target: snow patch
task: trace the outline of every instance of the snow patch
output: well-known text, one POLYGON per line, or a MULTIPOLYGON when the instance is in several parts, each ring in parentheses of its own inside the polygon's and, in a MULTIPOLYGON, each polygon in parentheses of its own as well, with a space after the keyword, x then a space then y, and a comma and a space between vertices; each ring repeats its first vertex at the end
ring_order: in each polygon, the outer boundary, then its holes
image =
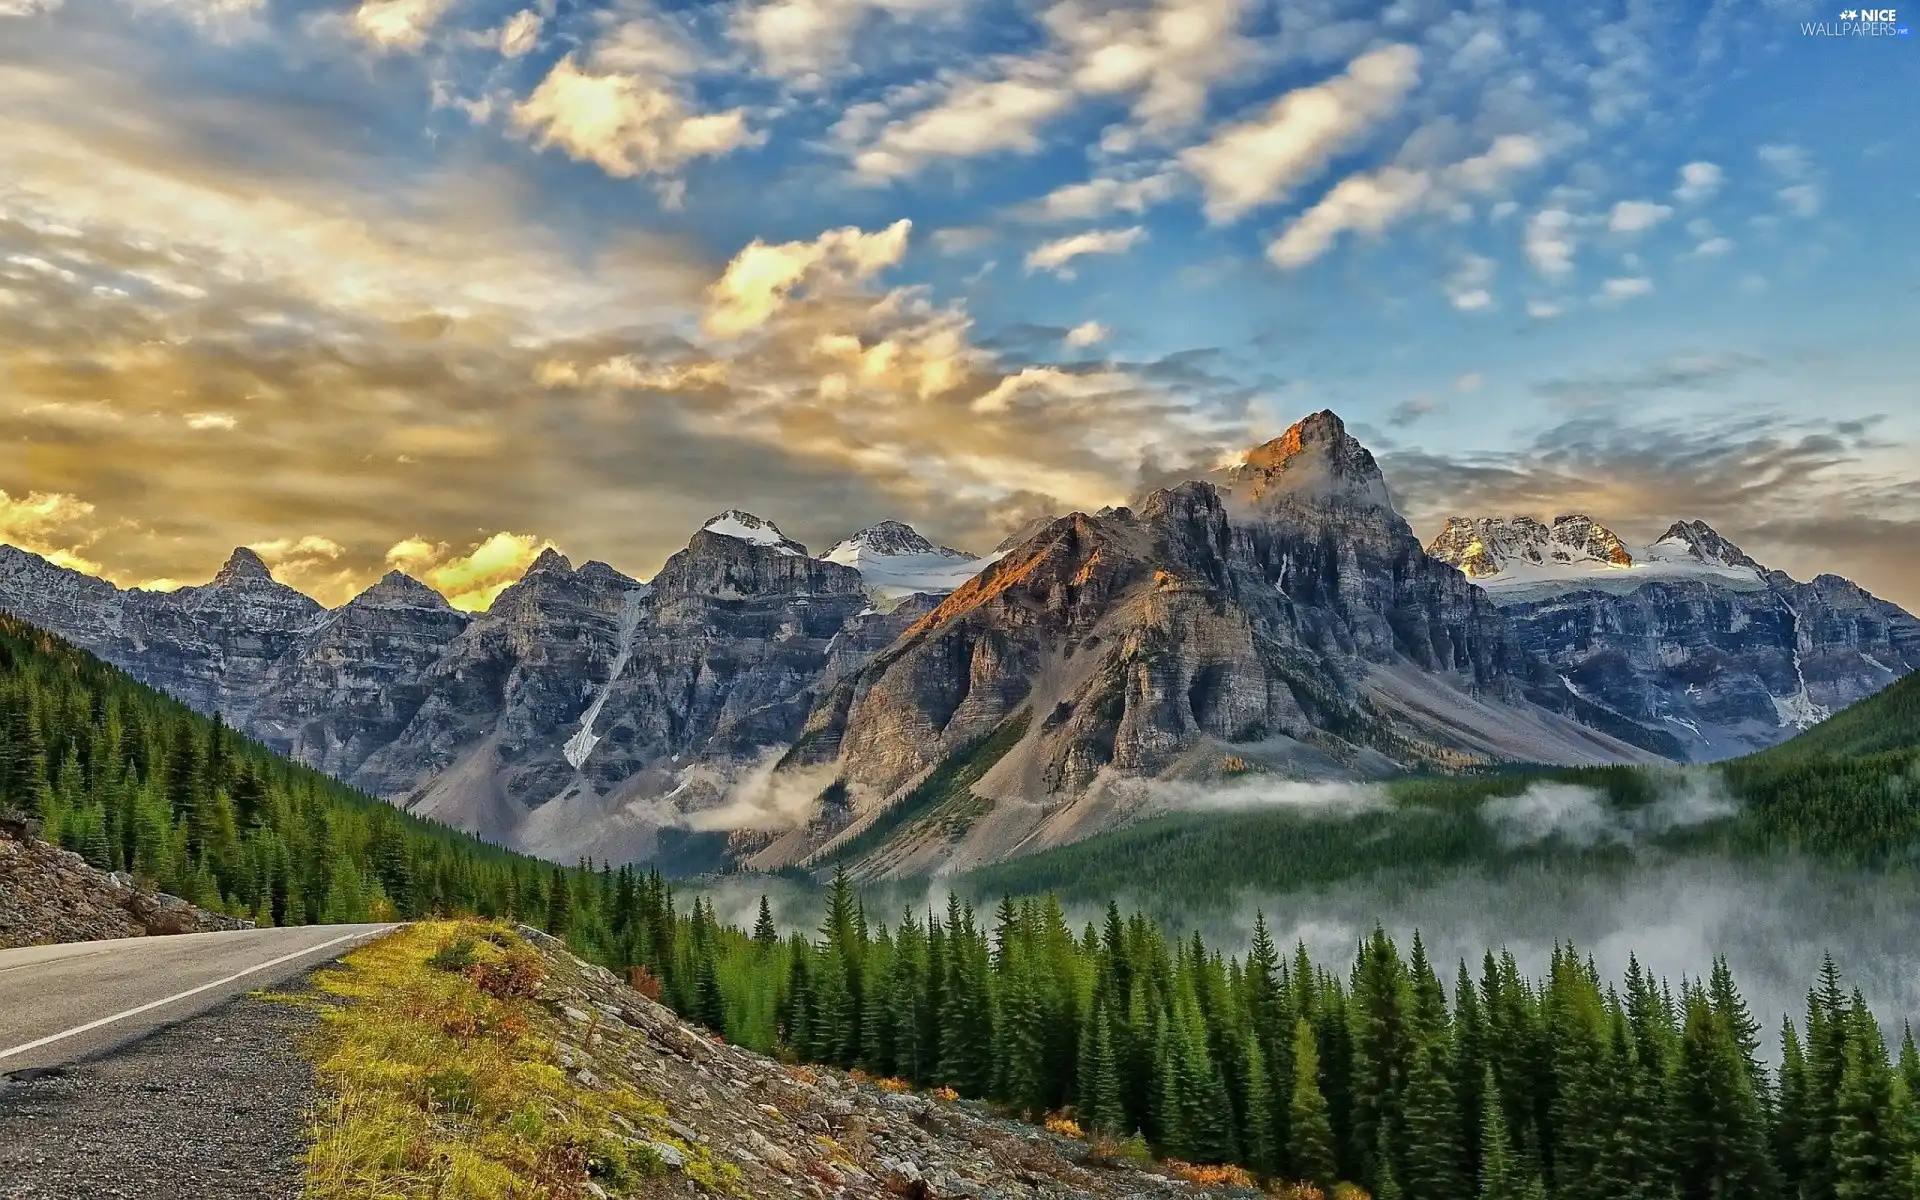
POLYGON ((953 548, 935 546, 909 527, 894 521, 865 530, 835 545, 820 558, 859 571, 870 593, 878 600, 898 600, 916 593, 946 595, 956 590, 1001 556, 1001 552, 978 558, 953 548))
POLYGON ((770 547, 786 556, 800 556, 801 550, 770 521, 738 510, 729 510, 712 519, 702 527, 703 531, 733 538, 753 544, 770 547))
POLYGON ((563 757, 576 772, 581 769, 600 739, 593 731, 593 726, 611 691, 631 657, 634 637, 642 616, 642 604, 648 593, 646 589, 632 589, 623 594, 619 625, 619 638, 617 651, 606 680, 589 706, 582 715, 580 727, 563 746, 563 757))

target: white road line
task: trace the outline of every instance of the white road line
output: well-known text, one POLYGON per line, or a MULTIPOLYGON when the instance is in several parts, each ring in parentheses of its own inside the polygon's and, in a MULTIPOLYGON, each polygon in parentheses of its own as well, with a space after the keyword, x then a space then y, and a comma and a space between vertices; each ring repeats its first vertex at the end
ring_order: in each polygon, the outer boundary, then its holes
POLYGON ((183 992, 74 1027, 64 1031, 0 1051, 1 1060, 144 1013, 233 982, 255 973, 351 940, 372 936, 385 930, 347 934, 321 944, 301 949, 183 992))

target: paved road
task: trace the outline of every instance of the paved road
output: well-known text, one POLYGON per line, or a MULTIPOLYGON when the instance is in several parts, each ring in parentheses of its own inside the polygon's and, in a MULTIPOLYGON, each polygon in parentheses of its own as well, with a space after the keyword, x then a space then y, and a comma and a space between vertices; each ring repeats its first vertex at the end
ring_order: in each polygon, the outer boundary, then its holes
POLYGON ((116 1048, 252 990, 281 984, 395 926, 383 924, 303 927, 119 939, 0 951, 0 1076, 27 1069, 69 1063, 116 1048))

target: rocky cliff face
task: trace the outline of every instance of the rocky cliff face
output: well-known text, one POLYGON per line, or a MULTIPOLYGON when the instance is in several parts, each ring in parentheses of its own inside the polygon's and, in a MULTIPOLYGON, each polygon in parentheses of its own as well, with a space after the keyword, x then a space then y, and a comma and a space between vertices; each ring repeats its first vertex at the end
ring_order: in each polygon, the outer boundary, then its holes
POLYGON ((1401 767, 1513 760, 1584 762, 1650 759, 1670 743, 1581 700, 1525 650, 1483 592, 1429 556, 1392 506, 1376 463, 1330 412, 1311 417, 1218 479, 1155 492, 1138 507, 1058 519, 999 559, 822 700, 810 716, 792 765, 835 763, 847 795, 846 826, 775 844, 759 861, 802 858, 849 843, 875 824, 936 766, 977 752, 992 734, 997 756, 972 790, 992 804, 951 836, 888 871, 997 857, 1014 849, 1082 836, 1124 812, 1126 780, 1217 772, 1228 757, 1281 773, 1378 773, 1401 767))
POLYGON ((426 695, 425 675, 469 622, 467 616, 452 609, 438 592, 401 573, 393 571, 292 642, 238 709, 249 732, 283 754, 347 780, 355 777, 369 757, 394 741, 413 719, 426 695))
POLYGON ((327 611, 306 595, 276 582, 256 552, 239 547, 209 583, 165 593, 118 589, 109 583, 52 564, 13 547, 0 547, 0 607, 65 637, 201 711, 242 718, 276 664, 296 641, 323 621, 327 611))
POLYGON ((331 613, 273 578, 257 554, 240 548, 209 584, 165 594, 126 590, 0 546, 0 606, 61 634, 204 711, 217 712, 278 750, 427 815, 499 840, 563 856, 645 853, 661 823, 679 823, 732 795, 738 774, 792 743, 821 686, 853 672, 934 605, 926 590, 950 591, 972 558, 928 544, 908 527, 888 522, 854 539, 856 565, 817 559, 764 518, 731 509, 706 523, 648 585, 594 561, 577 567, 550 549, 482 615, 460 614, 423 584, 395 572, 331 613), (900 579, 901 563, 925 554, 941 568, 900 579), (895 570, 881 585, 861 569, 895 570))
POLYGON ((761 816, 750 805, 721 818, 703 814, 737 794, 740 776, 795 738, 822 681, 855 669, 912 619, 912 602, 890 614, 873 610, 859 571, 817 559, 763 518, 732 510, 707 522, 646 586, 594 562, 575 570, 551 552, 449 645, 422 677, 423 700, 405 729, 369 761, 357 781, 424 814, 558 857, 638 857, 651 851, 659 828, 720 819, 750 824, 761 816))
POLYGON ((1676 733, 1691 760, 1715 760, 1771 745, 1919 667, 1920 621, 1846 580, 1826 574, 1805 585, 1764 567, 1703 522, 1676 522, 1658 541, 1634 554, 1611 533, 1584 516, 1562 516, 1549 527, 1534 519, 1452 519, 1428 547, 1431 554, 1473 578, 1500 608, 1528 649, 1552 665, 1580 695, 1640 724, 1676 733))

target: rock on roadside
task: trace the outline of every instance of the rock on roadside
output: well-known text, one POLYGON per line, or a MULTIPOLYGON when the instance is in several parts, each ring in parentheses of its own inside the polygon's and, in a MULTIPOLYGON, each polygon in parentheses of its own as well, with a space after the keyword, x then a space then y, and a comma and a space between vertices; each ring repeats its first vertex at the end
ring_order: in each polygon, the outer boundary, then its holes
POLYGON ((252 928, 252 922, 209 913, 179 898, 144 887, 127 874, 104 872, 88 864, 81 856, 38 839, 36 823, 22 815, 0 813, 0 948, 129 937, 252 928))

